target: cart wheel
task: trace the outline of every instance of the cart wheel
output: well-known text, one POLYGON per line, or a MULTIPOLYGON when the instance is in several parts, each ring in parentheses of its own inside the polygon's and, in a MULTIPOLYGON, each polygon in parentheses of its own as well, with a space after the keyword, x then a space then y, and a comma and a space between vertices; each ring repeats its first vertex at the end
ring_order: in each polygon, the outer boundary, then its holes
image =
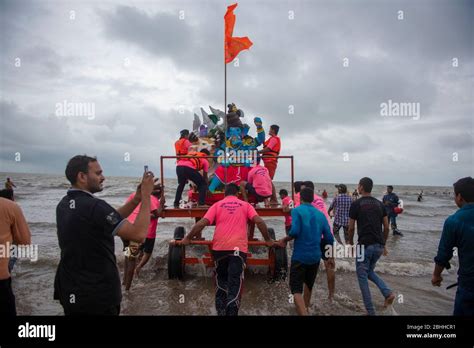
POLYGON ((273 228, 268 228, 268 232, 270 236, 271 239, 276 240, 276 237, 275 232, 273 228))
POLYGON ((176 240, 180 240, 184 238, 185 234, 185 228, 183 226, 179 226, 175 228, 174 233, 174 239, 176 240))
MULTIPOLYGON (((180 245, 169 245, 168 260, 168 275, 169 279, 183 279, 185 271, 185 265, 184 261, 185 255, 185 247, 180 245)), ((179 240, 183 239, 185 234, 185 228, 180 226, 175 229, 174 234, 174 239, 179 240)))
MULTIPOLYGON (((271 247, 270 254, 274 253, 274 267, 270 266, 269 270, 270 272, 270 277, 272 281, 285 280, 287 276, 288 270, 288 259, 287 252, 286 248, 276 247, 271 247)), ((276 239, 275 232, 273 228, 269 228, 268 231, 271 238, 275 240, 276 239)))

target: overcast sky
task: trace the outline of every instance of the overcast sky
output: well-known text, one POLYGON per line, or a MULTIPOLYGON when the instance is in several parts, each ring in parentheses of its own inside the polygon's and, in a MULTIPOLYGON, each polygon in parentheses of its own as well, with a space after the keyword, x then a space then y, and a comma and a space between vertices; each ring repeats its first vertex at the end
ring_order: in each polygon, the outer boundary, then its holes
MULTIPOLYGON (((283 155, 295 155, 295 178, 326 182, 356 183, 361 176, 371 176, 377 184, 451 185, 457 178, 474 174, 474 29, 474 1, 262 1, 239 1, 234 36, 249 36, 255 45, 239 55, 239 65, 228 64, 228 102, 234 102, 245 111, 245 122, 253 125, 253 116, 263 117, 265 130, 272 124, 279 124, 283 155), (417 103, 421 114, 402 117, 381 116, 381 103, 417 103)), ((144 164, 159 173, 159 156, 174 154, 173 144, 182 128, 192 128, 193 113, 209 105, 224 109, 223 16, 230 1, 0 1, 0 117, 0 172, 63 173, 68 159, 76 154, 97 155, 106 175, 140 175, 144 164), (95 117, 57 116, 57 104, 65 102, 94 104, 95 117)), ((276 180, 289 180, 289 166, 281 159, 276 180)), ((167 161, 167 176, 174 176, 173 161, 167 161)))

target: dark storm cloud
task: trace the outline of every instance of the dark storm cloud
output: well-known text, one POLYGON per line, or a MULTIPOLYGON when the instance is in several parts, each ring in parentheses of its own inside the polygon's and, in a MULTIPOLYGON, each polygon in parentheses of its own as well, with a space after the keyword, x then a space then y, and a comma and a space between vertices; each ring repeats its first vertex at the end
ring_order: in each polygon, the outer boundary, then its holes
MULTIPOLYGON (((441 183, 472 169, 473 127, 473 33, 474 3, 469 1, 250 1, 242 0, 236 10, 235 36, 249 36, 255 46, 239 55, 240 67, 228 63, 228 102, 236 102, 246 113, 245 121, 251 124, 254 116, 263 116, 265 128, 274 122, 280 125, 284 145, 283 152, 298 157, 297 169, 302 175, 313 172, 309 163, 318 163, 317 175, 320 180, 337 180, 334 175, 349 180, 351 175, 373 173, 396 183, 398 172, 407 183, 422 180, 441 183), (384 118, 380 114, 380 104, 390 100, 397 102, 415 102, 421 105, 421 120, 384 118), (466 155, 454 168, 450 162, 440 165, 440 157, 450 159, 452 152, 470 153, 470 162, 465 161, 466 155), (348 152, 354 162, 342 163, 343 152, 348 152), (459 68, 451 67, 453 57, 459 60, 459 68), (343 67, 344 57, 349 58, 349 67, 343 67), (404 20, 398 20, 399 11, 403 11, 404 20), (386 172, 392 166, 399 169, 386 172)), ((22 146, 35 146, 37 164, 54 162, 59 152, 64 157, 79 150, 98 153, 120 174, 130 173, 131 166, 119 162, 125 151, 133 152, 136 163, 173 152, 172 145, 178 131, 192 125, 192 112, 177 113, 177 105, 182 104, 195 110, 210 105, 223 109, 223 18, 227 4, 219 1, 167 1, 135 3, 53 3, 2 1, 0 5, 2 35, 0 56, 2 64, 2 119, 7 117, 21 129, 2 130, 2 154, 22 146), (96 102, 97 117, 91 121, 80 119, 59 119, 54 116, 54 104, 65 99, 96 102), (139 78, 122 70, 121 61, 129 55, 135 55, 134 67, 145 74, 139 78), (59 27, 60 18, 72 8, 78 11, 78 20, 59 27), (153 70, 175 69, 176 77, 171 81, 160 75, 152 75, 153 70), (22 59, 22 70, 15 69, 11 62, 20 55, 22 59), (37 134, 39 129, 52 136, 37 134)))
POLYGON ((179 20, 177 15, 164 13, 160 13, 150 16, 137 8, 125 6, 118 6, 113 13, 103 13, 105 33, 111 38, 137 45, 147 51, 158 56, 179 57, 184 55, 192 49, 193 45, 192 28, 185 21, 179 20))
MULTIPOLYGON (((274 6, 247 6, 245 1, 238 8, 236 32, 249 35, 256 45, 240 56, 241 64, 238 68, 228 65, 228 99, 237 102, 252 115, 265 116, 273 122, 278 122, 291 132, 299 132, 310 127, 318 127, 333 123, 357 123, 372 120, 380 114, 380 103, 390 100, 421 102, 424 112, 429 112, 437 94, 433 79, 419 79, 435 71, 434 64, 449 64, 453 54, 461 59, 467 56, 469 48, 464 45, 468 40, 469 15, 458 6, 449 6, 442 2, 438 9, 427 2, 420 2, 415 6, 409 2, 393 3, 370 3, 371 6, 360 6, 352 2, 332 4, 313 2, 298 2, 286 5, 278 3, 274 6), (341 61, 348 56, 351 66, 344 68, 341 61), (404 11, 404 21, 397 20, 399 9, 404 11), (295 21, 288 20, 288 11, 294 11, 295 21), (288 109, 295 108, 295 116, 289 116, 288 109), (361 56, 364 50, 368 50, 368 57, 361 56), (249 80, 255 82, 253 87, 248 85, 249 80), (378 51, 383 53, 381 57, 376 57, 378 51), (371 55, 375 50, 375 59, 371 55)), ((199 91, 204 100, 218 100, 222 94, 219 90, 222 85, 222 62, 218 59, 221 47, 222 35, 217 21, 206 20, 216 11, 189 9, 189 2, 174 5, 173 14, 150 15, 132 7, 119 7, 116 12, 103 14, 106 33, 110 36, 135 45, 156 56, 171 58, 180 68, 206 72, 205 79, 211 81, 199 91), (184 8, 189 20, 178 20, 178 10, 184 8), (207 45, 199 47, 203 36, 207 45), (191 20, 197 20, 193 27, 191 20)))

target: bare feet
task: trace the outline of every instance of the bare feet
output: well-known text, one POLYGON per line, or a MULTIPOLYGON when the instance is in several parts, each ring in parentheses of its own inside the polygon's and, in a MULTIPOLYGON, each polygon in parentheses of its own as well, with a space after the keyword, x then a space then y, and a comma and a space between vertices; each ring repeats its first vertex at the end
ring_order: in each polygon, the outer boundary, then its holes
POLYGON ((141 272, 141 267, 137 267, 135 270, 135 275, 138 279, 139 278, 140 270, 141 272))
POLYGON ((384 308, 388 308, 387 307, 392 305, 395 298, 395 296, 392 292, 385 300, 384 304, 384 308))

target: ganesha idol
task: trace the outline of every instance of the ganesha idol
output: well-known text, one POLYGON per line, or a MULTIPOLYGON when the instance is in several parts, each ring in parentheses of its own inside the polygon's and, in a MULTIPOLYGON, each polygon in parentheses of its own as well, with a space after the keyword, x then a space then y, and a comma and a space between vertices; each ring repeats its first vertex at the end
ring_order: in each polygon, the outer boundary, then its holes
POLYGON ((227 142, 220 147, 214 154, 219 157, 217 159, 218 166, 215 171, 209 186, 209 191, 214 192, 229 183, 234 183, 239 185, 241 181, 247 181, 247 177, 251 167, 256 164, 258 154, 257 149, 265 140, 265 133, 263 129, 261 119, 257 117, 253 120, 257 128, 257 136, 254 138, 248 134, 250 128, 246 123, 241 127, 229 127, 227 130, 227 142))
POLYGON ((208 149, 212 156, 217 156, 214 160, 210 159, 210 164, 209 177, 211 178, 209 188, 210 192, 214 192, 220 189, 227 183, 233 183, 240 184, 241 181, 247 180, 247 176, 251 166, 255 164, 258 156, 257 149, 265 140, 265 133, 262 124, 261 118, 255 116, 254 121, 257 131, 257 135, 255 138, 249 135, 250 125, 241 123, 240 118, 244 117, 244 112, 236 107, 235 104, 228 104, 229 109, 227 114, 217 109, 210 107, 212 114, 209 114, 201 107, 202 121, 198 115, 194 113, 193 132, 189 139, 193 145, 191 151, 199 151, 203 149, 208 149), (227 121, 227 130, 224 138, 224 117, 227 121))

